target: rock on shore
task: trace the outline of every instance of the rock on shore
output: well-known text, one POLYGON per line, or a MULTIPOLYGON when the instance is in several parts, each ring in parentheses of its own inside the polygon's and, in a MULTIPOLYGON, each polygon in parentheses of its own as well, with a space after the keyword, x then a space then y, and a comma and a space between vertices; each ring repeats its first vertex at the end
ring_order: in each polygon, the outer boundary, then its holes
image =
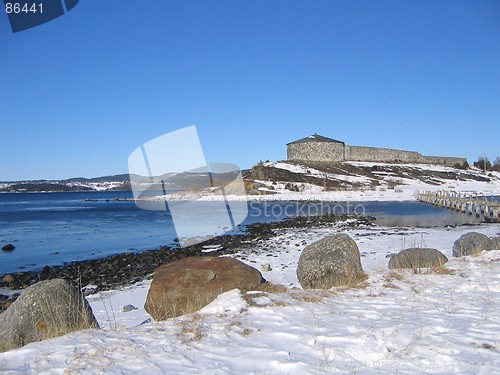
POLYGON ((300 256, 297 269, 297 274, 298 280, 304 289, 329 289, 333 287, 351 284, 366 278, 361 265, 360 254, 357 244, 346 234, 337 234, 322 239, 305 247, 300 256))
POLYGON ((99 328, 98 324, 89 305, 78 289, 70 285, 67 281, 60 279, 55 279, 40 282, 26 289, 21 295, 4 313, 0 314, 0 352, 18 348, 29 343, 63 335, 78 330, 89 328, 99 328))
POLYGON ((240 261, 233 258, 221 257, 190 257, 171 263, 163 265, 155 270, 145 305, 146 311, 157 321, 163 320, 197 311, 211 302, 221 293, 237 288, 244 291, 251 290, 256 287, 264 281, 260 272, 254 268, 247 265, 240 261))

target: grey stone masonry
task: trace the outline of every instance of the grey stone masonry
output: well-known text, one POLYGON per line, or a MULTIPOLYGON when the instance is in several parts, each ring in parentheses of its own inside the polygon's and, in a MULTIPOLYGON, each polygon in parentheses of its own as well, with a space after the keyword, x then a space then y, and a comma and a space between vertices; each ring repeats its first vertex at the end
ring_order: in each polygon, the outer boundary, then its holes
POLYGON ((291 160, 318 161, 345 161, 344 152, 344 144, 340 143, 324 142, 311 143, 304 143, 290 144, 288 147, 288 159, 291 160))
POLYGON ((356 146, 351 146, 340 141, 315 134, 287 144, 287 159, 293 161, 334 162, 350 161, 373 162, 404 163, 435 164, 450 166, 458 164, 463 165, 467 160, 466 158, 456 157, 434 156, 424 156, 418 152, 383 148, 356 146))

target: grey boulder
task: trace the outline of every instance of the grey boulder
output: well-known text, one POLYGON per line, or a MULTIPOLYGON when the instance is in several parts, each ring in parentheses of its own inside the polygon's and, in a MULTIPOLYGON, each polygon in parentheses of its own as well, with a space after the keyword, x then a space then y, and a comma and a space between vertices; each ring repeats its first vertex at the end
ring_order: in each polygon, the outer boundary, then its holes
POLYGON ((438 267, 444 264, 448 261, 448 258, 438 250, 429 248, 410 248, 402 251, 392 256, 391 257, 388 265, 389 269, 416 269, 423 268, 438 267))
POLYGON ((333 287, 353 284, 366 278, 361 265, 359 249, 355 242, 346 234, 337 234, 333 236, 326 237, 305 247, 300 256, 297 269, 297 274, 298 280, 304 289, 329 289, 333 287))
POLYGON ((500 250, 500 237, 494 237, 490 238, 490 243, 489 250, 500 250))
POLYGON ((477 255, 484 250, 490 250, 491 245, 491 241, 489 237, 483 234, 476 232, 470 232, 463 235, 457 240, 455 242, 453 246, 453 256, 458 257, 472 255, 477 255))
POLYGON ((90 328, 99 328, 90 306, 78 289, 61 279, 54 279, 40 282, 26 289, 8 309, 0 315, 0 352, 21 347, 29 343, 63 335, 75 331, 90 328))

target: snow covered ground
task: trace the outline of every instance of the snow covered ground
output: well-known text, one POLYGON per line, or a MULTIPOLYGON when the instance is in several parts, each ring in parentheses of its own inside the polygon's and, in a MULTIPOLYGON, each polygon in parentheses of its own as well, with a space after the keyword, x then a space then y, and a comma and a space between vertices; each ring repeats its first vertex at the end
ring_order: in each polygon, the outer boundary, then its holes
MULTIPOLYGON (((287 287, 281 292, 256 292, 243 295, 237 290, 225 293, 199 312, 163 322, 153 322, 143 307, 150 283, 148 279, 131 287, 89 295, 88 299, 102 329, 81 331, 0 354, 0 373, 12 374, 39 373, 69 374, 75 373, 242 374, 372 374, 421 373, 500 374, 500 249, 477 256, 452 259, 452 243, 467 231, 478 231, 489 236, 500 236, 500 224, 452 228, 394 228, 372 227, 353 228, 338 223, 323 228, 280 230, 275 238, 249 245, 233 256, 257 268, 268 263, 273 270, 262 273, 268 281, 287 287), (335 288, 329 291, 305 291, 300 288, 295 273, 299 256, 305 246, 326 236, 341 231, 348 233, 360 247, 363 267, 369 278, 364 284, 352 289, 335 288), (389 271, 387 255, 414 246, 437 248, 450 258, 444 272, 389 271), (127 305, 138 307, 126 312, 122 308, 127 305)), ((494 172, 492 182, 443 180, 428 184, 416 179, 397 178, 398 183, 389 188, 390 174, 384 176, 383 183, 372 189, 367 177, 329 173, 326 179, 348 180, 361 186, 360 190, 328 191, 317 185, 295 182, 298 192, 286 189, 286 182, 257 181, 271 194, 246 196, 249 200, 399 201, 414 200, 417 192, 445 190, 500 195, 500 174, 494 172)), ((325 172, 286 163, 271 163, 274 167, 310 176, 325 178, 325 172)), ((182 199, 215 200, 218 196, 203 193, 176 197, 182 199)), ((407 165, 408 168, 448 172, 450 167, 407 165)), ((227 195, 226 200, 240 200, 246 197, 227 195)))
POLYGON ((151 322, 143 307, 148 289, 149 280, 121 290, 98 293, 87 297, 102 329, 81 331, 0 354, 0 373, 12 374, 39 373, 70 374, 74 373, 221 374, 368 374, 425 373, 500 374, 500 250, 487 252, 479 256, 452 259, 451 250, 454 241, 467 231, 478 231, 489 236, 500 236, 500 225, 452 228, 389 228, 373 227, 351 228, 338 223, 325 228, 282 230, 276 237, 242 249, 235 257, 260 269, 263 264, 271 264, 272 270, 263 274, 268 281, 287 286, 287 291, 280 293, 255 293, 244 296, 237 290, 226 292, 200 312, 162 322, 151 322), (365 284, 353 289, 336 288, 329 291, 305 291, 300 288, 295 273, 299 255, 305 245, 339 231, 347 233, 355 240, 361 250, 363 267, 369 278, 365 284), (392 272, 388 270, 386 255, 412 246, 435 247, 451 258, 446 267, 450 272, 392 272), (129 303, 138 309, 122 313, 122 307, 129 303))

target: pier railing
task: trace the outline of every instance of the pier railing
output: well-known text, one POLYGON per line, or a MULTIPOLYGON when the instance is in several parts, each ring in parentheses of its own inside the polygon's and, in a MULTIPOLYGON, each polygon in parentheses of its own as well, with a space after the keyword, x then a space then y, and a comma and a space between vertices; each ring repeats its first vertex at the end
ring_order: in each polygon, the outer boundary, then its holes
POLYGON ((471 215, 474 215, 487 221, 500 222, 500 202, 494 201, 494 196, 488 197, 482 194, 461 193, 450 191, 445 191, 433 192, 428 191, 424 192, 419 192, 417 198, 419 201, 431 204, 440 207, 446 208, 471 215))

